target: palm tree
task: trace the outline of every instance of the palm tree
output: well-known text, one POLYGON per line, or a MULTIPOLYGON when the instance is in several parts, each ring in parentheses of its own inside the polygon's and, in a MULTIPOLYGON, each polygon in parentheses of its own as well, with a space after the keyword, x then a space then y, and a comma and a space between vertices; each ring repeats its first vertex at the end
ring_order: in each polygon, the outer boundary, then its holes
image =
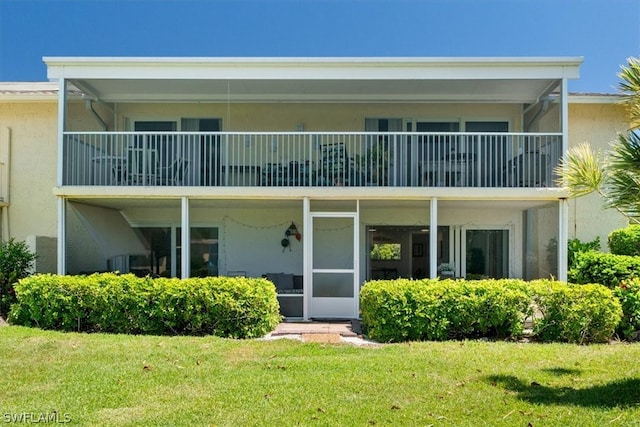
POLYGON ((629 117, 632 130, 640 128, 640 59, 636 58, 629 58, 627 66, 621 66, 621 72, 617 75, 623 80, 619 85, 619 89, 624 93, 623 104, 626 106, 629 117))
POLYGON ((615 209, 626 217, 631 222, 640 224, 640 60, 636 58, 629 58, 627 66, 622 66, 618 75, 622 80, 618 87, 624 94, 623 103, 627 109, 631 126, 628 135, 619 134, 617 139, 607 153, 603 154, 594 150, 590 145, 584 143, 570 149, 556 170, 559 177, 559 184, 568 186, 571 197, 579 197, 596 192, 604 198, 606 206, 615 209))

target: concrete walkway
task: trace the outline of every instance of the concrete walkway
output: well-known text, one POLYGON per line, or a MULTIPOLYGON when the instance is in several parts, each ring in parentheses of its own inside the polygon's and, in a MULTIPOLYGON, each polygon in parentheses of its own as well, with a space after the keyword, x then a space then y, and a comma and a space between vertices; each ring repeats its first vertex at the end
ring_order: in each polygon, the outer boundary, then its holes
POLYGON ((355 337, 361 334, 358 321, 354 320, 355 321, 335 322, 284 322, 279 324, 271 334, 272 336, 289 335, 316 334, 337 334, 344 337, 355 337))
POLYGON ((279 324, 274 331, 263 338, 268 340, 281 339, 295 339, 306 342, 331 343, 347 343, 355 345, 363 345, 374 346, 379 344, 363 338, 359 320, 351 320, 353 321, 330 322, 284 322, 279 324))

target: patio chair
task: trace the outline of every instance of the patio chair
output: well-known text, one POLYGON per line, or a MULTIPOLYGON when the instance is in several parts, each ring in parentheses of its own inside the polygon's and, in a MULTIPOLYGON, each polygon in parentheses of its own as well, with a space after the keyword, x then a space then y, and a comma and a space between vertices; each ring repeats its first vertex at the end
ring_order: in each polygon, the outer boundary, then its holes
POLYGON ((172 163, 165 167, 161 167, 159 176, 158 181, 158 185, 167 186, 180 186, 184 184, 185 177, 187 174, 189 166, 189 161, 178 157, 172 163))
POLYGON ((354 164, 353 159, 349 157, 344 142, 322 145, 321 170, 320 174, 322 178, 321 185, 328 186, 344 186, 353 185, 352 180, 354 176, 354 164))
POLYGON ((155 185, 158 175, 158 170, 159 166, 158 159, 158 152, 154 149, 150 149, 134 147, 129 147, 127 151, 127 179, 131 185, 155 185))

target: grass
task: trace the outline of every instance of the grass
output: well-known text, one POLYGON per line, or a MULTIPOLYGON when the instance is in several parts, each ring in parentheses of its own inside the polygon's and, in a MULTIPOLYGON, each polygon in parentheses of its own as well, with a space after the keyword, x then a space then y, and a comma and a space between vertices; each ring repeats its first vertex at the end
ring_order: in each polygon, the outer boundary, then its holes
POLYGON ((168 337, 62 333, 10 326, 0 328, 0 362, 2 366, 0 389, 0 423, 13 414, 53 414, 70 417, 73 425, 261 425, 291 426, 448 425, 559 425, 640 425, 640 344, 620 344, 587 346, 468 341, 459 342, 395 344, 376 347, 303 343, 295 341, 229 340, 212 337, 168 337))

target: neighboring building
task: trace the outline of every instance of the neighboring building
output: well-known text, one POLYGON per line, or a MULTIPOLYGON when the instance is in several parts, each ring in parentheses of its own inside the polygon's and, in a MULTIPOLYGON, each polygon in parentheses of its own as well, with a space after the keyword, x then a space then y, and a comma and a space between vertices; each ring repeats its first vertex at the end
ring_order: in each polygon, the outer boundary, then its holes
POLYGON ((566 238, 590 240, 625 224, 621 216, 602 210, 598 199, 566 200, 567 191, 556 186, 554 168, 568 145, 586 141, 603 146, 625 128, 624 110, 615 103, 616 96, 567 95, 567 80, 577 78, 581 58, 45 58, 52 83, 0 83, 0 189, 4 198, 1 235, 29 241, 39 255, 37 270, 70 273, 111 270, 185 277, 193 275, 267 275, 278 283, 283 312, 290 317, 358 317, 358 289, 367 278, 436 277, 439 266, 452 263, 456 277, 566 277, 566 238))

